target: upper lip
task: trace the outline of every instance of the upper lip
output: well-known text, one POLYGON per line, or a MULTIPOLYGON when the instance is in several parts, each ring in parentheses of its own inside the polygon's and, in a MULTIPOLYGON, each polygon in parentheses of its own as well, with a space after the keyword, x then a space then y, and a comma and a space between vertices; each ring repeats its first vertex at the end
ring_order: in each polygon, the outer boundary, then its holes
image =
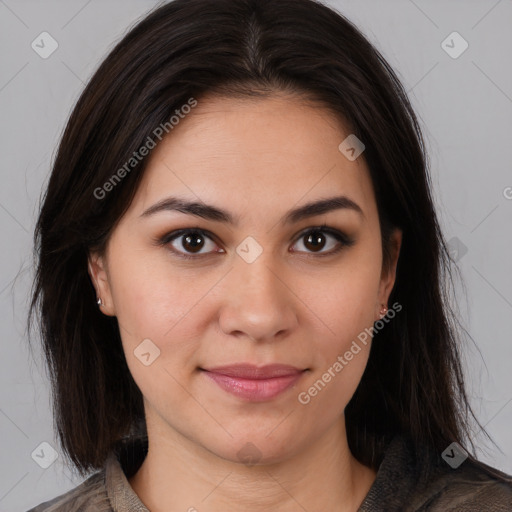
POLYGON ((255 365, 247 363, 238 363, 240 364, 227 365, 209 368, 201 368, 209 372, 221 374, 229 376, 250 379, 264 379, 295 375, 303 371, 296 367, 290 365, 276 364, 271 364, 259 367, 255 365))

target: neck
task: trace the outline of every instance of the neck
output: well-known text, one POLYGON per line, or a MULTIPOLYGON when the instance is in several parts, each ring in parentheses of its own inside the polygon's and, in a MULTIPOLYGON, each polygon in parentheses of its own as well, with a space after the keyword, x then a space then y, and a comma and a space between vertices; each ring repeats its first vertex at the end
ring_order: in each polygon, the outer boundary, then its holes
POLYGON ((153 512, 175 510, 220 512, 227 510, 261 512, 271 510, 278 512, 290 512, 298 510, 318 510, 324 508, 341 512, 356 512, 376 477, 375 471, 361 464, 352 455, 347 444, 344 417, 343 417, 312 444, 302 450, 277 463, 256 465, 252 466, 221 458, 201 447, 167 426, 165 436, 160 435, 163 430, 148 421, 148 453, 142 465, 134 476, 129 479, 130 484, 147 508, 153 512))

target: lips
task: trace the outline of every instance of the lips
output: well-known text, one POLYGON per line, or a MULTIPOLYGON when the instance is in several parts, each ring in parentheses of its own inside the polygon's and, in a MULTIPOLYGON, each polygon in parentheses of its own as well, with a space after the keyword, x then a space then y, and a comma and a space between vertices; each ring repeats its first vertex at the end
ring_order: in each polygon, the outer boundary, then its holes
POLYGON ((294 366, 278 364, 274 364, 258 367, 251 364, 242 363, 240 364, 230 365, 201 369, 205 375, 219 386, 223 390, 240 398, 251 401, 265 401, 276 397, 297 382, 305 371, 294 366))
POLYGON ((207 371, 214 373, 235 377, 247 379, 266 379, 294 375, 300 373, 302 370, 293 366, 288 365, 276 364, 266 365, 262 367, 258 367, 254 365, 242 363, 243 364, 229 365, 205 369, 207 371))

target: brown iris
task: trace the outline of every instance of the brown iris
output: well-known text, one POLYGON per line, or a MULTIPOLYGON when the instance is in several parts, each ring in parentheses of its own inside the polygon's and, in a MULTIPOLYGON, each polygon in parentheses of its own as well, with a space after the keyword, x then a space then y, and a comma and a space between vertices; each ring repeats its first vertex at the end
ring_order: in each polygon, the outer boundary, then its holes
POLYGON ((311 231, 305 238, 306 240, 304 244, 308 249, 312 249, 313 251, 320 250, 325 246, 325 236, 319 231, 311 231), (310 247, 307 246, 310 244, 310 247))
POLYGON ((195 252, 199 252, 204 245, 204 237, 199 233, 195 232, 191 232, 189 235, 183 236, 182 240, 182 244, 183 248, 190 252, 194 253, 195 252))

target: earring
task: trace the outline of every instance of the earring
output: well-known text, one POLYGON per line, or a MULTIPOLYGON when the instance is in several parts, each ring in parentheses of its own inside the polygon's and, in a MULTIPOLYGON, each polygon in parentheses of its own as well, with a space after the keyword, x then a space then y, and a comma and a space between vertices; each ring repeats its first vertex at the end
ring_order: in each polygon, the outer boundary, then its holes
POLYGON ((381 309, 380 313, 380 317, 381 319, 385 316, 387 311, 388 311, 388 309, 384 304, 383 307, 381 309))
POLYGON ((98 306, 101 307, 103 304, 102 299, 100 298, 98 298, 97 301, 98 306))

